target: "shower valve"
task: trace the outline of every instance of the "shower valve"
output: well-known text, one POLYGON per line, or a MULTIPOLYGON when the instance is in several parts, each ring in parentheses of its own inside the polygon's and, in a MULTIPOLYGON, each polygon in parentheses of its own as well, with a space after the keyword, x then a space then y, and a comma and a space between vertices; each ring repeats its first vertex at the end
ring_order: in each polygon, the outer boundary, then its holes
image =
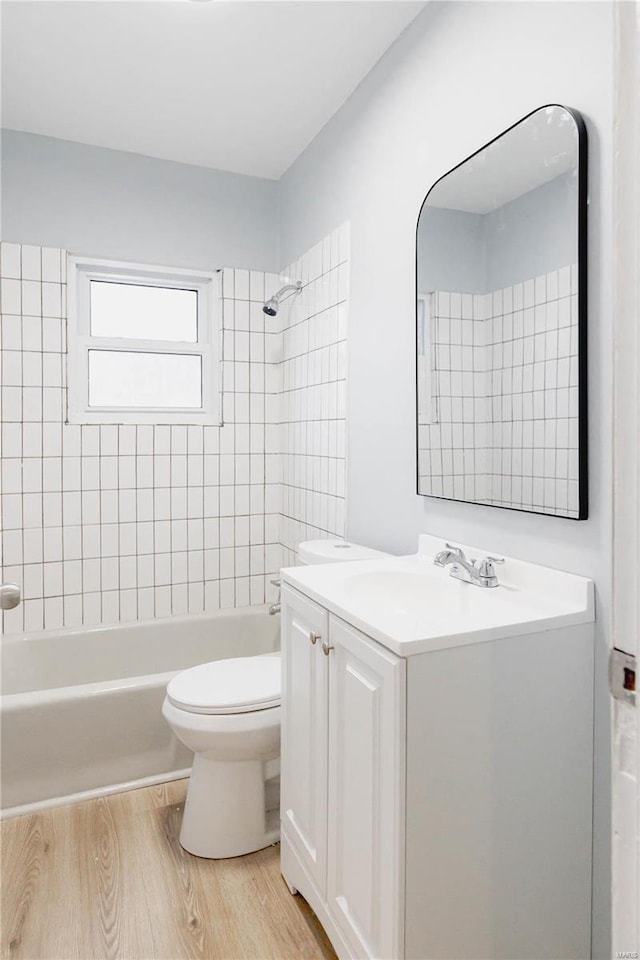
POLYGON ((5 583, 0 585, 0 610, 9 610, 18 606, 21 599, 21 591, 19 585, 12 583, 5 583))

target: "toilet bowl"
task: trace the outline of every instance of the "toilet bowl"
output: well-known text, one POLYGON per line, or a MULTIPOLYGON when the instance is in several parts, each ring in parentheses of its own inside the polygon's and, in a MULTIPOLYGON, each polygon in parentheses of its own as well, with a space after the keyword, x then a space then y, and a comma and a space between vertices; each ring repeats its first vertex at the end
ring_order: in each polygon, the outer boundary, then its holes
POLYGON ((180 843, 189 853, 206 858, 224 858, 238 856, 261 849, 279 839, 277 812, 270 818, 266 810, 265 783, 269 775, 269 762, 278 759, 280 750, 280 656, 276 654, 217 661, 201 665, 182 672, 170 681, 162 708, 163 716, 179 739, 195 753, 180 834, 180 843))
MULTIPOLYGON (((277 773, 280 750, 280 654, 274 654, 216 661, 191 668, 178 674, 169 682, 162 712, 175 734, 195 754, 180 833, 180 842, 184 849, 197 856, 214 859, 240 856, 266 847, 279 840, 279 811, 267 812, 265 782, 277 773)), ((299 544, 299 561, 304 564, 369 559, 387 554, 337 540, 318 540, 299 544)))

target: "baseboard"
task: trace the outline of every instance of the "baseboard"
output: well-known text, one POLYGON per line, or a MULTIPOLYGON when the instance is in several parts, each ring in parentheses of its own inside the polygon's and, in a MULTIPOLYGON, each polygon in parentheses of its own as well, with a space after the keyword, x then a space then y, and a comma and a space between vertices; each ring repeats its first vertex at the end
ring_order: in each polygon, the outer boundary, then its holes
POLYGON ((340 960, 356 960, 342 934, 330 915, 323 897, 304 866, 299 860, 294 847, 287 834, 285 825, 281 822, 281 874, 290 891, 294 890, 304 898, 315 913, 340 960))
POLYGON ((191 767, 179 770, 172 771, 93 789, 59 797, 51 798, 22 805, 10 807, 0 811, 0 820, 9 819, 14 817, 33 814, 57 807, 70 805, 119 793, 185 778, 190 775, 191 767))

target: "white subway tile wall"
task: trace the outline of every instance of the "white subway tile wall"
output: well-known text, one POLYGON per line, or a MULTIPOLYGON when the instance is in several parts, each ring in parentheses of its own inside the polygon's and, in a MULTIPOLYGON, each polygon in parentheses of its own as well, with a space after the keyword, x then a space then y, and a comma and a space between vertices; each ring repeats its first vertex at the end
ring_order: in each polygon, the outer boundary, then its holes
POLYGON ((0 244, 0 286, 2 381, 2 430, 1 512, 3 581, 15 581, 23 586, 23 604, 3 614, 3 630, 8 633, 149 618, 263 603, 275 597, 269 581, 281 567, 279 524, 281 493, 279 457, 279 360, 281 337, 277 324, 261 312, 266 286, 270 292, 279 285, 279 276, 225 268, 222 278, 223 426, 66 425, 66 254, 60 250, 4 243, 0 244))
POLYGON ((578 517, 578 309, 576 265, 570 266, 485 295, 459 294, 442 291, 433 294, 432 382, 435 395, 435 422, 419 421, 419 480, 421 493, 572 517, 578 517))
POLYGON ((303 282, 302 293, 288 298, 281 308, 283 336, 281 435, 282 515, 280 531, 284 566, 297 563, 296 549, 299 541, 345 536, 346 446, 347 330, 349 279, 349 225, 345 224, 311 249, 282 273, 287 280, 303 282))

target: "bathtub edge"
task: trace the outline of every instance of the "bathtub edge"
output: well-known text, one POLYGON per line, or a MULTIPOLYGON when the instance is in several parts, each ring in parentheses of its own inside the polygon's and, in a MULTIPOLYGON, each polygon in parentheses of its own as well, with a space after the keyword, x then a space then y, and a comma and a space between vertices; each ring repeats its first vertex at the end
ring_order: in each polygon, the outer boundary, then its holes
POLYGON ((191 772, 191 767, 173 771, 167 772, 109 785, 63 796, 55 797, 7 808, 0 810, 0 821, 43 812, 57 807, 71 805, 132 790, 138 789, 189 777, 191 772))

